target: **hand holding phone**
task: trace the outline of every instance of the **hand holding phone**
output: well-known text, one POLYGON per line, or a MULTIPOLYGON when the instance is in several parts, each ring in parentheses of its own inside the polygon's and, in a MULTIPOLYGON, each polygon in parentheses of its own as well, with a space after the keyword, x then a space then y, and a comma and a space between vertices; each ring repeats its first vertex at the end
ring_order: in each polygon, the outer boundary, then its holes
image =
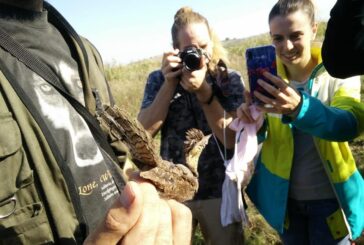
POLYGON ((263 76, 263 73, 267 71, 276 76, 277 74, 275 47, 271 45, 266 46, 261 46, 247 49, 245 54, 247 67, 248 79, 249 77, 250 94, 253 100, 253 102, 262 105, 264 103, 254 96, 254 91, 258 91, 262 94, 268 97, 275 98, 257 83, 258 79, 261 79, 275 87, 273 83, 263 76))

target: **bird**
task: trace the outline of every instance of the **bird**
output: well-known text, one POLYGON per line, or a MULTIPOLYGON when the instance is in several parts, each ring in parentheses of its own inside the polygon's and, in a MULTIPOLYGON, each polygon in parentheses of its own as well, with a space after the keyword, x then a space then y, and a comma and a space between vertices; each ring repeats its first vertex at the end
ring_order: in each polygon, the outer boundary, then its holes
POLYGON ((198 178, 197 165, 199 157, 205 146, 206 146, 211 135, 205 136, 202 131, 195 129, 191 129, 186 132, 186 139, 184 143, 184 151, 186 159, 186 164, 175 163, 162 159, 156 147, 154 140, 150 134, 137 119, 131 116, 126 110, 121 108, 116 105, 111 106, 104 106, 103 110, 97 113, 97 118, 100 124, 105 130, 109 137, 120 141, 128 147, 132 164, 131 165, 139 170, 139 176, 153 183, 162 197, 174 199, 181 202, 184 202, 193 198, 198 188, 198 178))
POLYGON ((197 172, 199 158, 202 152, 208 143, 209 140, 211 136, 211 134, 207 135, 204 135, 202 131, 193 127, 186 132, 186 139, 184 142, 184 151, 186 162, 186 164, 193 173, 197 176, 198 176, 198 170, 197 172))

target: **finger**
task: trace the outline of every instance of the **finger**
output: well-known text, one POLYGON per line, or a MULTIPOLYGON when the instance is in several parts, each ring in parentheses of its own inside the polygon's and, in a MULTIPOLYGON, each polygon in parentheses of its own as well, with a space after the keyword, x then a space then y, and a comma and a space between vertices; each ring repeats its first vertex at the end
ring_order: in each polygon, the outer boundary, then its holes
POLYGON ((156 235, 155 242, 156 245, 171 245, 173 244, 172 223, 172 217, 171 210, 166 200, 160 200, 159 209, 159 213, 161 214, 159 217, 159 222, 158 231, 156 235))
POLYGON ((171 64, 168 66, 163 68, 162 71, 163 74, 166 80, 168 80, 172 78, 176 79, 176 78, 180 77, 182 73, 181 64, 177 63, 173 64, 171 64))
POLYGON ((254 121, 253 117, 251 116, 251 112, 249 108, 248 104, 244 103, 237 109, 237 117, 245 123, 253 123, 254 121))
POLYGON ((168 66, 162 69, 162 72, 165 79, 165 81, 170 82, 168 81, 173 81, 177 83, 180 79, 182 72, 181 74, 181 69, 180 65, 178 65, 173 68, 170 66, 168 66))
POLYGON ((270 81, 276 86, 278 87, 276 88, 283 89, 287 87, 287 83, 282 79, 279 77, 274 75, 269 72, 264 72, 263 75, 265 77, 270 81))
POLYGON ((243 112, 246 119, 247 119, 246 122, 247 123, 254 123, 255 121, 251 114, 251 112, 249 108, 244 108, 243 112))
POLYGON ((178 49, 175 50, 166 52, 163 54, 162 65, 162 71, 168 72, 173 71, 179 70, 182 66, 180 57, 178 55, 178 49))
POLYGON ((123 192, 121 194, 119 199, 115 201, 113 205, 109 210, 106 215, 103 221, 94 232, 91 233, 87 238, 84 244, 117 244, 132 228, 137 222, 140 215, 142 211, 142 204, 143 202, 141 192, 138 186, 135 182, 129 181, 124 188, 123 192))
POLYGON ((177 71, 182 72, 182 64, 178 62, 170 62, 168 67, 167 65, 167 67, 168 71, 171 72, 175 72, 177 71))
POLYGON ((244 99, 246 104, 250 105, 252 104, 252 100, 250 92, 246 90, 244 90, 243 95, 244 95, 244 99))
POLYGON ((263 80, 258 80, 258 84, 265 90, 275 98, 275 99, 270 98, 270 102, 269 103, 273 105, 277 105, 276 104, 281 106, 290 101, 291 101, 292 97, 298 97, 298 93, 288 85, 283 85, 286 86, 282 89, 283 88, 278 88, 268 83, 263 80))
POLYGON ((260 98, 258 94, 257 96, 261 101, 265 100, 266 97, 266 101, 263 104, 259 105, 257 109, 265 113, 275 113, 282 114, 283 110, 285 106, 286 105, 282 104, 276 100, 273 100, 263 95, 260 98))
POLYGON ((245 116, 243 110, 244 102, 243 104, 239 106, 236 110, 236 114, 239 119, 243 119, 244 118, 241 118, 245 116))
POLYGON ((275 87, 264 81, 259 79, 258 84, 266 91, 274 97, 275 98, 271 98, 266 96, 261 93, 260 94, 256 96, 260 99, 264 102, 264 103, 269 104, 276 108, 279 113, 283 112, 287 108, 295 108, 298 104, 300 99, 300 95, 293 89, 287 85, 283 91, 280 90, 275 87), (263 96, 265 97, 259 97, 259 95, 263 96))
POLYGON ((141 194, 143 197, 143 206, 141 214, 133 229, 128 232, 122 240, 121 244, 134 244, 132 245, 141 244, 155 244, 155 241, 158 229, 159 224, 159 220, 163 214, 162 215, 159 211, 160 198, 154 186, 147 182, 140 182, 139 186, 141 190, 141 194))
POLYGON ((178 55, 179 51, 178 49, 173 49, 175 50, 168 51, 163 54, 163 56, 162 60, 165 61, 171 58, 177 59, 181 60, 180 59, 178 55))
POLYGON ((182 72, 182 67, 183 67, 181 63, 177 60, 172 60, 174 61, 166 61, 162 68, 162 72, 163 70, 165 74, 166 73, 178 71, 182 72))
POLYGON ((259 105, 258 108, 259 110, 265 113, 277 113, 277 109, 267 104, 263 105, 259 105))
POLYGON ((275 85, 280 89, 283 90, 288 86, 286 82, 284 80, 277 76, 275 76, 272 74, 268 72, 264 72, 263 75, 268 79, 275 85))
POLYGON ((258 79, 258 83, 263 89, 276 98, 278 98, 282 95, 284 94, 282 93, 281 93, 280 89, 276 88, 278 87, 273 86, 267 82, 261 79, 258 79))
POLYGON ((277 106, 278 104, 279 103, 275 100, 268 97, 257 91, 254 91, 254 96, 258 99, 264 103, 262 104, 268 104, 272 106, 277 106))
POLYGON ((189 245, 191 241, 192 229, 192 214, 189 208, 183 204, 180 203, 174 200, 168 200, 167 202, 171 210, 172 220, 172 222, 173 244, 177 245, 181 244, 182 245, 189 245))

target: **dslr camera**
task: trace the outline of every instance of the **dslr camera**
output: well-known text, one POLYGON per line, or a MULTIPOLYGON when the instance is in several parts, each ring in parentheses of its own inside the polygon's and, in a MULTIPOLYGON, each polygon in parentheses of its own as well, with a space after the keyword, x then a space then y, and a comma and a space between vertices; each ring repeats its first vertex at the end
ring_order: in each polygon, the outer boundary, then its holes
POLYGON ((205 54, 202 49, 198 48, 194 46, 191 46, 187 47, 181 52, 177 55, 182 59, 182 62, 184 66, 187 70, 192 71, 198 70, 202 68, 204 64, 204 60, 203 57, 205 54))

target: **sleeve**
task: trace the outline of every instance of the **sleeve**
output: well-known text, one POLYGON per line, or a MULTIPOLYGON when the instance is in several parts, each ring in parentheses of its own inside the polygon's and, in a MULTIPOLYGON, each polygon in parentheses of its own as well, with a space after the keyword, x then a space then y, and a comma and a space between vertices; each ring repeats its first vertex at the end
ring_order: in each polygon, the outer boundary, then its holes
POLYGON ((153 72, 149 74, 146 84, 144 92, 143 101, 142 99, 141 109, 147 108, 154 100, 164 81, 164 77, 161 71, 159 70, 155 71, 153 71, 153 72))
POLYGON ((265 118, 263 122, 263 124, 257 133, 258 144, 259 144, 265 141, 267 137, 268 125, 268 120, 265 118))
POLYGON ((223 108, 228 112, 235 111, 244 101, 243 95, 244 87, 243 81, 240 74, 238 72, 234 71, 230 71, 229 74, 229 82, 228 87, 224 88, 222 84, 222 88, 221 88, 223 96, 218 96, 220 102, 223 108), (224 97, 225 98, 220 98, 220 97, 224 97))
MULTIPOLYGON (((359 108, 363 108, 360 104, 360 81, 357 77, 343 80, 339 79, 335 79, 335 90, 333 98, 330 105, 326 105, 316 98, 304 92, 301 93, 302 97, 302 104, 299 112, 296 118, 290 123, 299 129, 314 136, 327 140, 334 141, 347 141, 353 139, 359 135, 360 131, 358 117, 363 117, 363 111, 359 108)), ((283 122, 287 123, 289 121, 283 118, 283 122)))

